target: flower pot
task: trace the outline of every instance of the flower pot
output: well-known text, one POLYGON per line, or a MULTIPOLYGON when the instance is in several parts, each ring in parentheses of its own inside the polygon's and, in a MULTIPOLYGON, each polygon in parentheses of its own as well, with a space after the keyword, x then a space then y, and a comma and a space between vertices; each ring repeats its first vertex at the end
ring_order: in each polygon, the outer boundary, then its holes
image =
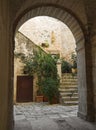
POLYGON ((52 101, 49 102, 49 104, 58 104, 59 102, 57 98, 55 96, 52 100, 52 101))
POLYGON ((43 96, 42 95, 40 96, 36 96, 36 102, 39 102, 37 103, 42 102, 43 102, 43 96))
POLYGON ((44 102, 48 102, 48 98, 44 96, 43 100, 44 102))

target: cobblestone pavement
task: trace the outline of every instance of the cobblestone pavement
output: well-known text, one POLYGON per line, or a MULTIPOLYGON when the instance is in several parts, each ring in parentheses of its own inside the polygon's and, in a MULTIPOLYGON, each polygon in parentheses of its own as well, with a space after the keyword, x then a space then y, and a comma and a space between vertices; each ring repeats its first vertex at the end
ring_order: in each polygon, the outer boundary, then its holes
POLYGON ((78 106, 63 106, 58 104, 54 105, 49 105, 45 103, 30 103, 26 104, 20 104, 14 105, 14 114, 15 126, 14 130, 96 130, 94 125, 93 124, 86 124, 86 122, 84 123, 85 122, 78 118, 77 117, 77 112, 78 106), (85 128, 85 123, 86 125, 86 127, 85 128))
POLYGON ((14 106, 14 110, 15 120, 26 118, 28 120, 37 120, 41 118, 46 117, 54 119, 62 118, 66 117, 75 116, 77 115, 77 106, 71 106, 67 107, 69 106, 55 105, 48 105, 44 103, 32 103, 30 104, 24 104, 16 105, 14 106))

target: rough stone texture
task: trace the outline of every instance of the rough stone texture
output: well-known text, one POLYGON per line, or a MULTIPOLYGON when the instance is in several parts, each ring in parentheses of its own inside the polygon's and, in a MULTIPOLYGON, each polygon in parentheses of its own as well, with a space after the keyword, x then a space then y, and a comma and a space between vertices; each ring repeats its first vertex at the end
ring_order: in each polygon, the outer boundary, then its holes
POLYGON ((77 75, 74 75, 73 77, 73 75, 69 73, 70 74, 66 73, 64 73, 63 72, 62 77, 59 90, 60 94, 60 101, 63 105, 67 106, 76 105, 78 104, 78 90, 77 85, 78 87, 77 80, 77 75))
POLYGON ((9 67, 11 63, 10 61, 12 61, 7 57, 9 57, 11 49, 10 46, 10 42, 9 37, 11 33, 10 34, 9 26, 10 22, 9 17, 9 1, 5 0, 0 0, 0 45, 3 47, 0 47, 0 82, 1 80, 0 85, 0 130, 4 130, 11 129, 13 124, 13 120, 12 113, 13 112, 12 107, 12 92, 13 94, 12 85, 12 77, 11 79, 12 73, 11 68, 9 67), (11 96, 10 94, 11 92, 11 96))
POLYGON ((21 119, 23 120, 16 121, 15 124, 14 130, 31 130, 32 129, 31 125, 32 124, 25 119, 21 119))
POLYGON ((76 15, 76 17, 77 17, 86 24, 87 22, 85 11, 84 5, 82 0, 81 1, 77 0, 68 0, 70 1, 63 0, 65 1, 60 0, 56 1, 57 0, 45 0, 47 1, 43 0, 37 0, 33 1, 29 0, 22 0, 22 2, 21 2, 18 0, 17 0, 14 2, 11 0, 10 1, 10 3, 12 8, 9 10, 13 10, 11 15, 12 15, 13 18, 15 13, 15 19, 19 14, 20 16, 20 13, 29 8, 34 7, 37 5, 39 6, 40 5, 49 5, 47 4, 59 7, 62 6, 60 7, 65 8, 69 10, 69 12, 74 12, 72 13, 76 15), (13 6, 14 4, 14 8, 13 6))
POLYGON ((55 104, 51 105, 47 103, 36 103, 32 102, 34 103, 26 103, 18 104, 14 105, 14 117, 15 121, 22 119, 26 119, 25 118, 30 121, 35 120, 41 119, 47 117, 45 118, 56 119, 60 118, 62 119, 66 117, 74 116, 78 116, 77 115, 78 106, 64 106, 59 104, 55 104))
MULTIPOLYGON (((39 47, 33 43, 33 42, 20 32, 18 32, 17 34, 16 32, 15 41, 15 47, 14 54, 15 52, 14 61, 14 103, 16 103, 16 99, 17 87, 17 76, 21 76, 22 75, 23 77, 24 73, 23 71, 24 65, 24 64, 21 59, 20 55, 18 57, 18 54, 24 54, 22 55, 28 56, 33 53, 33 48, 35 47, 39 47)), ((38 87, 35 86, 37 86, 36 81, 37 83, 37 79, 36 75, 34 75, 33 86, 33 101, 37 100, 36 99, 36 96, 37 92, 36 92, 38 87)), ((61 77, 61 63, 58 59, 57 66, 57 68, 59 76, 61 77)), ((43 50, 45 50, 44 47, 43 50)), ((56 48, 55 49, 56 51, 56 48)))
MULTIPOLYGON (((94 115, 96 118, 96 19, 95 22, 94 26, 91 27, 93 28, 91 34, 92 32, 91 36, 92 34, 92 40, 91 38, 92 46, 92 61, 93 61, 92 66, 93 72, 92 70, 93 74, 92 72, 93 79, 93 83, 94 89, 93 90, 94 100, 95 106, 94 107, 95 111, 95 115, 94 115)), ((95 118, 95 120, 96 120, 96 119, 95 118)))
POLYGON ((73 34, 75 38, 76 42, 77 43, 81 41, 83 42, 84 38, 84 36, 82 32, 82 28, 81 30, 79 23, 78 25, 78 21, 73 17, 75 16, 69 15, 71 14, 67 12, 61 8, 59 8, 52 6, 54 7, 50 6, 44 6, 46 7, 42 6, 44 7, 39 7, 32 10, 31 10, 22 17, 18 23, 17 28, 15 29, 17 29, 25 22, 31 18, 38 16, 48 16, 59 19, 60 20, 63 22, 69 27, 73 34))
MULTIPOLYGON (((79 108, 79 114, 81 112, 82 117, 86 117, 87 113, 87 98, 86 100, 87 96, 87 92, 86 88, 87 90, 86 81, 86 68, 84 68, 85 64, 86 64, 85 61, 85 52, 84 48, 80 47, 82 48, 78 51, 80 52, 77 51, 77 55, 78 59, 77 57, 78 62, 77 60, 78 64, 78 87, 79 101, 79 105, 80 103, 79 108)), ((80 117, 80 114, 79 115, 80 117)))
POLYGON ((76 45, 74 37, 71 31, 70 30, 65 24, 58 20, 50 17, 44 16, 45 17, 41 16, 43 17, 36 17, 32 19, 31 19, 23 24, 20 28, 19 31, 27 37, 36 44, 40 46, 41 46, 42 43, 46 43, 49 44, 49 47, 43 49, 46 50, 47 52, 54 53, 52 54, 56 53, 60 53, 60 56, 63 57, 68 60, 69 59, 70 59, 73 52, 75 52, 76 45))
POLYGON ((49 130, 53 129, 51 130, 96 130, 95 125, 96 127, 96 123, 92 124, 82 120, 76 117, 77 110, 77 106, 71 106, 69 107, 56 104, 57 105, 50 105, 44 104, 33 103, 29 104, 23 104, 19 105, 19 104, 14 106, 15 125, 15 130, 21 130, 25 129, 32 130, 49 130))
MULTIPOLYGON (((22 33, 18 32, 17 34, 16 32, 15 41, 15 47, 14 54, 15 52, 14 61, 14 103, 16 103, 16 99, 17 85, 17 76, 26 75, 26 73, 25 75, 23 71, 24 65, 24 63, 22 61, 20 56, 17 55, 19 54, 23 55, 22 54, 26 56, 28 56, 33 53, 33 49, 35 48, 36 49, 38 48, 33 42, 24 35, 22 33)), ((37 100, 36 99, 36 93, 37 89, 36 85, 37 87, 36 81, 37 83, 37 79, 36 75, 34 75, 33 86, 33 101, 37 100)))
MULTIPOLYGON (((54 5, 54 7, 47 5, 49 6, 43 7, 44 6, 36 8, 35 8, 22 17, 22 18, 19 22, 17 28, 17 30, 19 26, 20 27, 24 22, 30 18, 34 17, 38 15, 45 15, 49 16, 54 17, 61 20, 63 22, 69 27, 73 34, 76 41, 77 47, 77 51, 82 49, 82 47, 84 52, 83 54, 80 50, 78 53, 79 53, 78 55, 78 59, 82 59, 83 63, 82 61, 82 64, 79 64, 79 71, 77 72, 80 72, 78 77, 80 81, 82 80, 82 82, 80 82, 79 88, 81 86, 82 86, 82 90, 84 89, 83 87, 84 85, 86 89, 87 86, 85 86, 86 84, 86 68, 85 64, 86 64, 85 57, 84 53, 85 55, 84 40, 84 35, 81 28, 80 29, 80 25, 77 19, 74 19, 76 18, 64 10, 60 9, 61 8, 56 8, 54 5), (82 78, 82 73, 84 73, 84 74, 82 78)), ((84 119, 87 114, 87 106, 86 91, 81 91, 81 89, 79 89, 80 94, 79 98, 80 106, 79 113, 86 113, 84 114, 85 115, 81 114, 81 117, 84 117, 84 119), (82 97, 84 97, 84 101, 82 103, 82 97)))

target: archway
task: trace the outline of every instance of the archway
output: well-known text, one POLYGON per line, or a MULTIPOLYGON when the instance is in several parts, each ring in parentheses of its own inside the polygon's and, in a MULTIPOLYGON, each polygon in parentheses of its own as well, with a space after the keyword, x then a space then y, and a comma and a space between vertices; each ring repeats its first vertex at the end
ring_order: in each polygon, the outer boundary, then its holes
POLYGON ((78 62, 77 61, 78 65, 78 76, 79 82, 78 81, 79 86, 78 84, 79 96, 79 106, 78 115, 84 119, 89 119, 89 120, 93 119, 93 116, 91 119, 90 111, 89 113, 90 109, 88 112, 88 100, 87 102, 88 95, 87 91, 86 74, 86 63, 85 54, 86 56, 85 49, 85 40, 83 30, 80 26, 79 22, 75 19, 75 17, 66 11, 62 9, 54 7, 55 6, 41 6, 43 7, 38 7, 33 9, 27 13, 22 17, 22 15, 18 17, 21 18, 16 20, 16 24, 14 23, 15 32, 19 27, 26 21, 31 18, 32 18, 36 16, 50 16, 58 19, 65 23, 70 29, 72 32, 75 38, 76 42, 77 50, 76 48, 77 52, 78 62), (16 25, 17 23, 17 27, 16 25))
MULTIPOLYGON (((16 59, 20 58, 20 54, 25 56, 26 54, 27 56, 32 53, 32 48, 34 48, 34 49, 38 46, 39 47, 43 49, 45 51, 46 49, 46 53, 48 53, 56 57, 57 56, 59 57, 58 70, 60 78, 65 80, 65 75, 67 76, 69 75, 64 73, 69 73, 70 77, 72 74, 71 72, 72 62, 74 58, 71 57, 77 57, 76 54, 75 48, 76 48, 75 40, 73 35, 69 28, 63 23, 59 20, 51 17, 45 16, 38 16, 40 17, 36 17, 32 18, 23 24, 19 29, 16 35, 15 39, 15 54, 14 73, 14 88, 14 102, 16 102, 16 92, 17 88, 16 83, 18 84, 16 78, 17 80, 17 76, 15 75, 20 75, 20 74, 24 75, 25 73, 23 72, 20 72, 20 70, 22 71, 24 68, 21 63, 21 66, 23 69, 18 68, 20 67, 19 61, 16 59), (43 47, 45 46, 41 44, 47 44, 47 47, 43 47), (35 42, 35 45, 31 47, 32 43, 33 45, 35 42), (67 67, 67 71, 63 69, 67 67), (67 66, 63 63, 68 63, 67 66), (60 69, 61 64, 64 64, 63 65, 60 69), (30 48, 29 50, 28 46, 29 44, 30 48), (27 41, 28 38, 30 42, 27 41), (60 62, 61 60, 61 63, 60 62), (16 69, 17 68, 19 69, 16 69)), ((67 102, 65 103, 66 105, 69 100, 69 104, 74 105, 78 104, 77 79, 77 75, 75 78, 75 74, 73 74, 74 76, 70 78, 72 78, 73 82, 72 81, 70 82, 69 80, 69 86, 68 84, 68 80, 66 81, 67 83, 63 82, 61 79, 62 85, 60 83, 61 91, 61 97, 67 98, 67 102), (63 87, 66 86, 70 88, 68 92, 66 89, 66 91, 68 95, 63 91, 63 87), (74 85, 73 87, 71 84, 71 83, 74 85), (75 80, 73 79, 76 78, 75 80), (73 93, 75 94, 72 94, 73 93), (69 96, 70 95, 72 96, 69 96)), ((34 89, 33 93, 34 99, 33 101, 36 101, 36 91, 35 87, 36 85, 34 83, 33 87, 34 89)), ((64 105, 64 101, 65 102, 63 98, 61 98, 61 101, 64 105)), ((26 62, 22 61, 23 62, 26 64, 26 62)), ((29 74, 28 70, 26 73, 28 73, 29 74)), ((35 82, 35 78, 34 76, 34 80, 35 82)), ((76 63, 75 68, 77 65, 76 63)), ((46 101, 48 101, 47 99, 46 101)), ((28 65, 27 66, 28 68, 28 65)), ((71 77, 68 78, 70 80, 69 78, 71 77)))
MULTIPOLYGON (((13 72, 12 74, 13 68, 13 52, 14 46, 13 41, 14 35, 14 28, 15 30, 17 24, 21 17, 31 9, 41 5, 41 6, 52 5, 56 7, 61 6, 63 10, 64 9, 67 9, 69 13, 73 15, 71 16, 76 16, 81 22, 85 30, 86 35, 85 36, 85 49, 84 53, 86 56, 86 67, 83 68, 86 68, 85 79, 85 84, 81 86, 84 87, 84 91, 86 86, 87 91, 83 92, 84 94, 85 93, 87 97, 86 98, 87 106, 83 106, 86 107, 87 112, 85 114, 86 119, 90 118, 91 120, 96 115, 94 114, 96 110, 94 110, 95 104, 95 80, 92 80, 96 78, 92 76, 96 75, 95 74, 95 72, 93 72, 95 69, 95 35, 93 27, 93 25, 90 25, 90 22, 93 23, 95 28, 95 22, 94 18, 95 14, 95 2, 90 1, 89 3, 82 0, 81 1, 79 0, 76 1, 72 0, 66 1, 68 0, 45 0, 47 1, 42 0, 38 1, 38 0, 33 1, 31 0, 26 0, 18 1, 20 0, 13 1, 9 0, 7 3, 6 0, 3 0, 1 3, 1 7, 2 7, 0 12, 1 14, 0 18, 1 26, 1 38, 0 36, 1 42, 1 46, 2 46, 0 51, 1 53, 0 58, 1 56, 1 61, 0 80, 1 78, 0 87, 0 92, 1 96, 0 101, 1 106, 0 111, 1 109, 0 118, 1 123, 0 128, 3 129, 12 129, 10 128, 12 125, 12 103, 13 83, 13 72), (93 90, 94 88, 94 92, 93 94, 93 90), (89 6, 92 5, 91 7, 89 6), (2 58, 3 56, 3 60, 2 58), (93 101, 94 99, 94 103, 93 101)), ((80 98, 82 97, 82 93, 81 91, 81 95, 80 98)), ((80 110, 83 115, 82 111, 84 110, 80 110)), ((83 91, 83 87, 82 89, 82 92, 83 91)))
POLYGON ((76 41, 76 46, 78 61, 78 79, 79 83, 78 81, 79 87, 78 85, 79 95, 79 109, 78 113, 82 118, 86 118, 87 112, 87 97, 86 93, 87 89, 86 82, 86 71, 85 54, 85 45, 84 45, 85 43, 84 34, 81 27, 80 26, 80 25, 76 19, 71 14, 64 10, 59 8, 57 8, 53 6, 41 6, 43 7, 38 7, 31 10, 22 17, 21 16, 16 27, 16 30, 14 31, 18 30, 19 27, 25 22, 29 19, 34 17, 37 16, 48 16, 59 19, 60 20, 68 26, 72 32, 76 41))

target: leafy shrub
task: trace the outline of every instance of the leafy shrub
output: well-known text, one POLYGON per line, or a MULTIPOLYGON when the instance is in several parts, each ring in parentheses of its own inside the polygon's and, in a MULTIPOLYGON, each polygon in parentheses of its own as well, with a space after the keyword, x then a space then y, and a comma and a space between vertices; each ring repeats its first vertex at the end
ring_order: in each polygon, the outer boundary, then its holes
POLYGON ((58 90, 59 84, 59 80, 57 80, 51 77, 47 77, 43 80, 42 81, 42 89, 43 93, 48 99, 51 104, 53 98, 56 97, 58 97, 58 90))
POLYGON ((60 81, 59 83, 59 77, 57 73, 56 59, 55 61, 50 54, 43 53, 42 50, 38 50, 40 51, 34 51, 34 57, 32 58, 26 58, 26 60, 24 70, 25 71, 30 75, 31 75, 35 73, 37 75, 38 79, 37 86, 38 84, 38 90, 41 94, 43 91, 43 93, 49 100, 49 101, 53 100, 51 99, 55 97, 54 96, 57 94, 60 81))
POLYGON ((71 73, 71 71, 72 65, 68 62, 64 60, 62 60, 61 69, 63 74, 64 73, 71 73))
POLYGON ((72 68, 76 69, 77 67, 77 55, 74 53, 73 52, 71 57, 72 61, 72 68))

